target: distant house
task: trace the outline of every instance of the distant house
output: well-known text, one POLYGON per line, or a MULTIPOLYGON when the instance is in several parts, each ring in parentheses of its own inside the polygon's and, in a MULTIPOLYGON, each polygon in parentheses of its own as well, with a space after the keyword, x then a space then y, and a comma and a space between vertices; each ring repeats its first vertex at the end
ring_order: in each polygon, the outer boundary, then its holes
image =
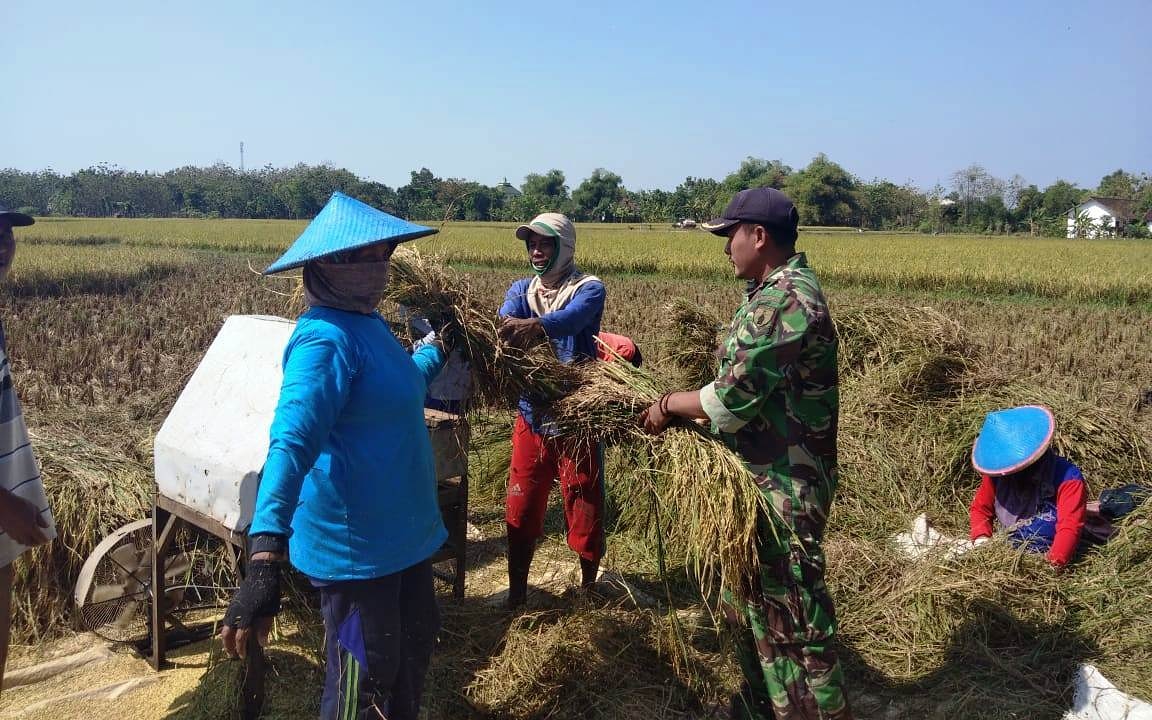
POLYGON ((1135 201, 1130 199, 1103 197, 1091 197, 1070 209, 1067 214, 1067 238, 1081 237, 1089 238, 1118 236, 1122 234, 1125 227, 1133 223, 1145 223, 1152 232, 1152 212, 1141 218, 1137 210, 1135 201))
POLYGON ((502 182, 496 186, 496 190, 501 193, 506 202, 522 196, 522 192, 514 186, 509 183, 505 177, 502 182))

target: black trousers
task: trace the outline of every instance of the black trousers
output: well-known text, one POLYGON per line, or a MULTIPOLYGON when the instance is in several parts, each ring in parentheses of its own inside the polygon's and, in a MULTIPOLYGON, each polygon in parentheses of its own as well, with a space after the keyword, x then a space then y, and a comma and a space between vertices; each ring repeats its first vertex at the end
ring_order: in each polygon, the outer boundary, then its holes
POLYGON ((321 705, 321 720, 417 720, 424 681, 440 626, 440 615, 434 589, 431 563, 426 560, 405 570, 375 579, 336 582, 320 588, 326 639, 327 669, 321 705))

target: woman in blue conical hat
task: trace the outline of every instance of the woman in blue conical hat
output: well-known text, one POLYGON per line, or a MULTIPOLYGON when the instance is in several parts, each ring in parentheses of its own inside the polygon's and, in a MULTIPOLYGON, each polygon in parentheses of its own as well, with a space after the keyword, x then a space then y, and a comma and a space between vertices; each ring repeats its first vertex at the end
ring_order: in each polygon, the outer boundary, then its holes
POLYGON ((266 274, 302 267, 307 310, 300 318, 283 354, 284 377, 249 534, 249 570, 228 608, 221 634, 227 652, 243 656, 252 632, 263 645, 280 606, 280 564, 287 558, 319 588, 326 635, 327 671, 321 706, 321 719, 383 717, 393 720, 417 719, 424 679, 440 625, 430 559, 447 538, 437 503, 433 455, 423 415, 426 386, 445 363, 444 347, 433 341, 410 355, 375 310, 386 288, 390 258, 398 243, 437 232, 433 229, 409 223, 337 192, 284 255, 265 270, 266 274))
POLYGON ((970 528, 972 541, 991 537, 997 522, 1007 532, 1010 542, 1032 551, 1045 553, 1049 562, 1058 567, 1066 565, 1076 552, 1085 526, 1087 493, 1081 470, 1076 465, 1054 453, 1050 447, 1055 428, 1054 416, 1046 406, 1029 405, 993 412, 987 415, 971 454, 973 466, 982 476, 981 484, 970 506, 970 528))

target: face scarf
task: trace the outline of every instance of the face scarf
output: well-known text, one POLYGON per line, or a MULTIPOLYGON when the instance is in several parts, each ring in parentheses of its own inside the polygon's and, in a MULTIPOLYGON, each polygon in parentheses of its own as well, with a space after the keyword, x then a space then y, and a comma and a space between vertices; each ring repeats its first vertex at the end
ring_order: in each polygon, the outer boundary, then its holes
POLYGON ((555 239, 557 245, 552 262, 542 270, 533 267, 537 277, 532 278, 527 293, 528 305, 538 317, 562 309, 575 295, 577 290, 584 284, 599 279, 594 276, 582 273, 574 264, 575 238, 568 239, 559 237, 555 239))
POLYGON ((387 283, 390 261, 351 263, 337 263, 312 260, 304 265, 304 291, 307 304, 312 307, 321 306, 365 314, 370 314, 375 311, 384 293, 387 283))
POLYGON ((1014 528, 1022 521, 1026 521, 1036 514, 1044 503, 1055 499, 1055 490, 1052 475, 1051 451, 1048 451, 1032 465, 1015 474, 994 479, 996 491, 995 510, 998 520, 1008 531, 1014 528))

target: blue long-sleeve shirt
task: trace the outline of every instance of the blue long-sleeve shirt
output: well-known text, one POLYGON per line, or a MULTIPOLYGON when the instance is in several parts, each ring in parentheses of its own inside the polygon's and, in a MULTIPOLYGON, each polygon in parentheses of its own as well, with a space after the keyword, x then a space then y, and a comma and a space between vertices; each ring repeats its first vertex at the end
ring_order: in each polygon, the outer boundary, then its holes
MULTIPOLYGON (((595 280, 587 282, 578 288, 572 299, 560 310, 540 316, 533 312, 527 300, 527 294, 531 279, 525 278, 514 282, 508 290, 499 312, 499 316, 523 319, 539 317, 543 328, 561 362, 568 363, 597 358, 597 350, 595 337, 599 332, 604 309, 606 291, 603 283, 595 280)), ((521 397, 518 410, 535 432, 542 433, 546 418, 538 418, 528 397, 521 397)))
POLYGON ((250 534, 268 533, 290 536, 290 561, 307 576, 323 581, 376 578, 408 568, 432 555, 448 537, 438 509, 433 455, 422 412, 427 384, 438 373, 446 358, 439 347, 428 345, 411 355, 401 346, 378 314, 366 315, 317 306, 301 316, 284 352, 282 387, 270 434, 271 441, 260 484, 250 534))

